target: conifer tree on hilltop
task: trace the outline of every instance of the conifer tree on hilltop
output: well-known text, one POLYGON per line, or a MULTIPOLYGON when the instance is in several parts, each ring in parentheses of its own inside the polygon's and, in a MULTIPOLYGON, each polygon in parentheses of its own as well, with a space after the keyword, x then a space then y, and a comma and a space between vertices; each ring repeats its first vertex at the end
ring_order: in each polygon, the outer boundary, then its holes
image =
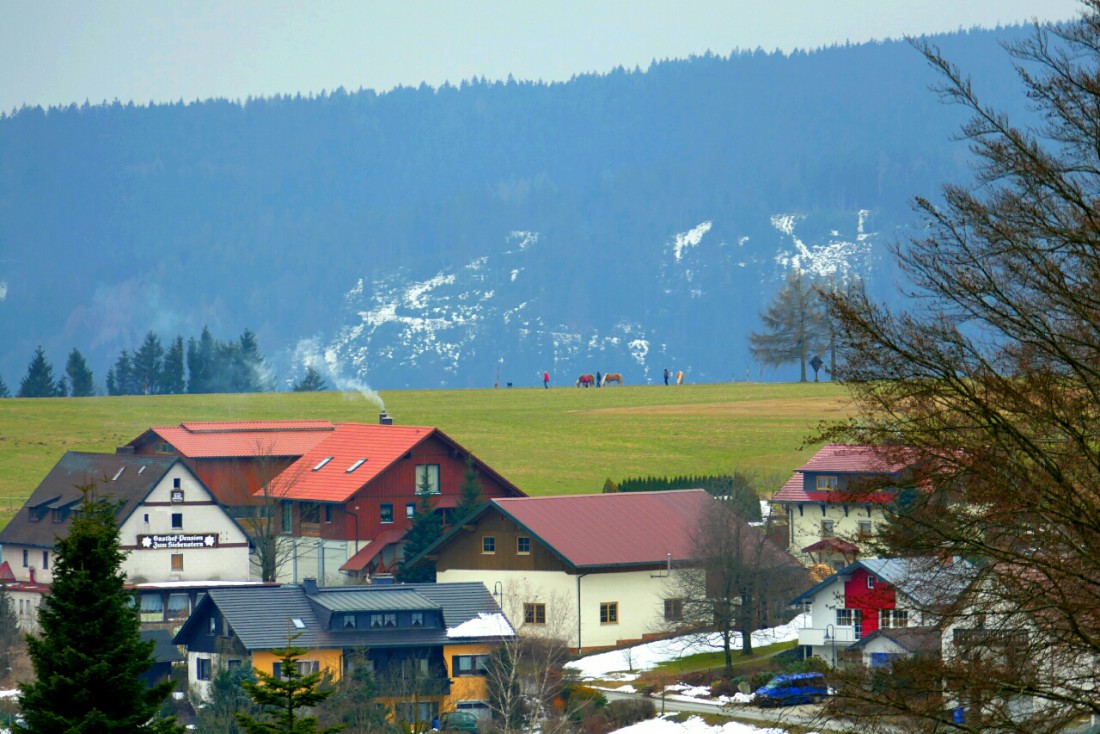
POLYGON ((74 348, 69 355, 66 366, 66 374, 70 388, 70 394, 74 397, 88 397, 95 394, 93 374, 87 365, 85 358, 79 350, 74 348))
POLYGON ((800 271, 796 270, 791 272, 773 300, 760 315, 765 331, 750 333, 750 350, 754 358, 766 366, 776 367, 793 362, 800 363, 800 382, 807 382, 806 366, 810 358, 826 342, 824 308, 822 299, 808 276, 800 271))
POLYGON ((324 391, 327 390, 327 385, 323 377, 311 366, 306 366, 306 373, 301 380, 294 385, 292 389, 295 392, 324 391))
POLYGON ((54 381, 54 369, 51 363, 46 359, 43 348, 39 346, 36 350, 28 366, 27 373, 21 382, 17 397, 24 398, 56 397, 64 394, 64 383, 54 381))
POLYGON ((0 398, 6 398, 10 397, 9 390, 2 377, 0 377, 0 398))
POLYGON ((84 499, 67 536, 58 540, 51 592, 39 612, 40 635, 26 637, 36 681, 21 684, 21 706, 26 731, 36 734, 59 734, 71 732, 124 732, 136 734, 183 734, 173 719, 158 718, 158 709, 173 687, 169 681, 149 687, 140 676, 153 665, 153 642, 140 639, 139 618, 132 593, 125 588, 125 577, 121 570, 122 559, 113 504, 96 496, 94 485, 83 486, 84 499))

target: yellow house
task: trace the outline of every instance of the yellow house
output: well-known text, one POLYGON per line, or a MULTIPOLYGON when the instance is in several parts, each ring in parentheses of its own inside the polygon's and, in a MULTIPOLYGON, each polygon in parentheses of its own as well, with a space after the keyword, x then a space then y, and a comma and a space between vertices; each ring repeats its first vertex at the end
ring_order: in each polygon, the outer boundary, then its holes
POLYGON ((426 721, 451 710, 467 710, 485 718, 489 713, 485 666, 490 652, 514 635, 514 630, 482 583, 426 584, 320 587, 309 578, 301 585, 268 586, 213 589, 197 606, 173 641, 187 647, 188 677, 192 693, 208 699, 212 680, 218 670, 247 664, 263 672, 279 675, 280 657, 276 652, 291 643, 308 651, 297 660, 302 673, 326 671, 337 681, 355 665, 368 665, 375 674, 383 702, 389 704, 397 720, 426 721))

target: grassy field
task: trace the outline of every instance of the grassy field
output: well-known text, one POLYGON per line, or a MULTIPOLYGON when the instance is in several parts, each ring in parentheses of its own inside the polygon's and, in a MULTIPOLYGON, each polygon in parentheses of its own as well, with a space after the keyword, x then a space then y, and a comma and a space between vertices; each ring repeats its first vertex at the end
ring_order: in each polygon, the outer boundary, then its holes
MULTIPOLYGON (((598 389, 532 388, 384 392, 380 397, 397 424, 438 426, 530 495, 599 492, 605 480, 632 476, 718 473, 739 469, 755 471, 772 483, 781 482, 810 455, 803 442, 819 422, 848 415, 845 390, 832 384, 728 383, 680 386, 633 386, 598 389)), ((153 425, 173 425, 184 421, 323 418, 338 422, 376 422, 380 405, 356 393, 326 392, 0 400, 0 522, 2 526, 66 450, 112 451, 153 425)))

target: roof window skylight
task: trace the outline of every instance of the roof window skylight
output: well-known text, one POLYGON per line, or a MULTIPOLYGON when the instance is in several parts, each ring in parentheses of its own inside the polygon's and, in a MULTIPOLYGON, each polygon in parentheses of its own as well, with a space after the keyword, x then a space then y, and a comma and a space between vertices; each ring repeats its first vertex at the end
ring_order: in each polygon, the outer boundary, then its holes
POLYGON ((305 629, 306 626, 304 621, 300 618, 292 618, 292 622, 295 628, 300 629, 305 629))
POLYGON ((313 467, 312 471, 317 471, 324 467, 328 463, 334 458, 332 456, 328 456, 321 460, 318 464, 313 467))
POLYGON ((125 467, 126 466, 122 466, 118 471, 112 478, 112 481, 117 481, 124 471, 125 467))
POLYGON ((360 458, 347 469, 345 473, 351 473, 353 472, 366 462, 367 458, 360 458))

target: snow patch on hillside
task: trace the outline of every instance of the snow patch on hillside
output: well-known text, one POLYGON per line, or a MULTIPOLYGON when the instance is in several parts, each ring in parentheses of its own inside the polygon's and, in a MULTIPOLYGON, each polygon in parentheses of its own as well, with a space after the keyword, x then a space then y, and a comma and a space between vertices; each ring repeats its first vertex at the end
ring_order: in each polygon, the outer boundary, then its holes
POLYGON ((676 262, 680 262, 686 249, 690 247, 696 247, 701 243, 703 236, 711 230, 712 226, 712 221, 705 221, 695 227, 687 232, 676 234, 673 239, 672 246, 673 255, 676 262))
POLYGON ((787 214, 774 216, 770 219, 776 229, 791 239, 791 249, 782 249, 775 256, 776 263, 788 270, 804 272, 814 277, 832 278, 841 283, 847 282, 853 275, 867 273, 873 234, 865 232, 865 221, 870 214, 870 210, 858 210, 855 240, 846 239, 836 230, 832 230, 825 243, 807 243, 795 234, 796 224, 806 218, 800 215, 787 214))

